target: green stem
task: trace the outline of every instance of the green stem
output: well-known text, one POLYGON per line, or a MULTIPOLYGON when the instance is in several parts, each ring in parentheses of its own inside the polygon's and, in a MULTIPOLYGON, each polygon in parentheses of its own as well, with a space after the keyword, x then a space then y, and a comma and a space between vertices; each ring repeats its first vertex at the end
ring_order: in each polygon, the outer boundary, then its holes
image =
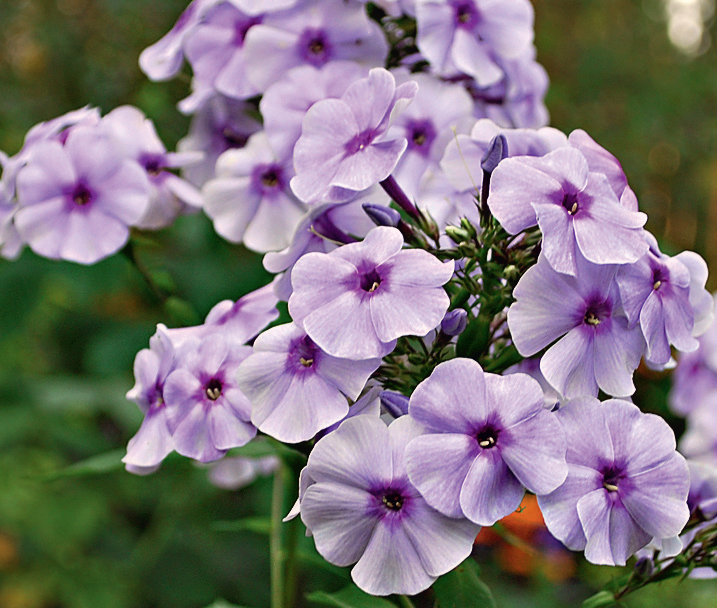
POLYGON ((138 257, 132 240, 129 240, 121 252, 130 262, 142 277, 150 290, 155 297, 160 303, 164 303, 168 299, 168 295, 160 287, 156 285, 148 270, 138 257))
POLYGON ((284 464, 280 464, 274 474, 272 493, 271 514, 270 553, 271 608, 284 608, 284 557, 282 543, 282 518, 284 498, 284 486, 287 473, 284 464))
POLYGON ((402 595, 397 596, 397 597, 401 606, 404 608, 415 608, 415 606, 408 596, 402 595))

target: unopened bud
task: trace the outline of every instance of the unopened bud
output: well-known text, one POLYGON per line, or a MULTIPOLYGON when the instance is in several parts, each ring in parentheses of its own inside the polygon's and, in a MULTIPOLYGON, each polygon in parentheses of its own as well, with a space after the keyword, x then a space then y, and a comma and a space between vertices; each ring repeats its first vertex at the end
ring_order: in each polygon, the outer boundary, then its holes
POLYGON ((441 323, 441 332, 449 336, 458 336, 465 330, 467 323, 467 312, 462 309, 456 309, 446 313, 441 323))
POLYGON ((488 148, 481 159, 481 168, 486 173, 492 173, 498 165, 500 161, 508 156, 508 146, 507 141, 504 135, 500 134, 492 139, 488 148))
POLYGON ((634 571, 635 577, 641 580, 645 580, 649 579, 652 575, 654 571, 654 564, 652 559, 647 556, 643 556, 637 560, 634 566, 634 571))
POLYGON ((393 417, 397 418, 408 413, 409 398, 400 393, 392 391, 385 390, 380 393, 379 396, 382 408, 393 417))
POLYGON ((469 235, 473 239, 477 237, 477 230, 475 226, 468 219, 464 217, 465 218, 461 218, 460 225, 469 235))
POLYGON ((454 243, 458 244, 466 242, 470 239, 470 236, 466 230, 462 228, 455 226, 449 225, 444 228, 446 234, 454 243))
POLYGON ((362 207, 371 220, 378 226, 398 227, 401 217, 398 211, 389 207, 381 205, 368 203, 364 203, 362 207))

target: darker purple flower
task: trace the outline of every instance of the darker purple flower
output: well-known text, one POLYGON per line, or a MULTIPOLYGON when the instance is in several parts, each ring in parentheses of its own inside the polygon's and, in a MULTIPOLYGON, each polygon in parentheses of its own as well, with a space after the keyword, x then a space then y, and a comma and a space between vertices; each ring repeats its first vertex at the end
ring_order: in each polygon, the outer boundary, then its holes
POLYGON ((297 174, 291 181, 292 190, 303 202, 342 201, 352 198, 356 192, 363 190, 389 177, 407 144, 404 138, 388 138, 387 131, 391 123, 402 107, 408 104, 417 91, 417 83, 410 81, 397 86, 391 73, 381 68, 373 68, 368 77, 352 83, 340 99, 326 99, 316 102, 305 115, 301 136, 294 147, 294 166, 297 174))
POLYGON ((449 518, 432 509, 409 481, 404 462, 405 445, 421 433, 420 427, 406 415, 387 426, 379 419, 368 416, 359 416, 346 421, 316 444, 302 473, 302 483, 306 486, 301 494, 300 507, 301 518, 314 538, 318 552, 331 563, 341 566, 355 564, 351 573, 353 581, 363 590, 374 595, 415 594, 429 587, 438 577, 454 568, 470 554, 478 526, 463 518, 449 518))
POLYGON ((617 284, 614 279, 618 267, 609 265, 595 265, 577 257, 577 276, 557 273, 542 256, 536 265, 530 268, 520 280, 513 293, 516 300, 508 310, 508 324, 515 346, 523 357, 531 356, 550 346, 541 359, 540 368, 547 381, 562 395, 569 398, 585 395, 597 396, 599 389, 614 396, 629 396, 635 391, 631 375, 638 365, 644 350, 644 341, 638 327, 630 328, 621 304, 617 284))
POLYGON ((449 517, 465 516, 476 523, 489 526, 518 508, 526 488, 537 494, 546 494, 557 488, 564 480, 567 473, 565 462, 565 439, 555 415, 543 407, 543 392, 536 381, 524 374, 505 376, 485 373, 474 360, 458 358, 438 365, 430 376, 415 388, 410 400, 409 415, 423 425, 426 433, 409 443, 406 454, 406 466, 411 481, 430 505, 449 517))
POLYGON ((251 403, 251 419, 260 430, 283 442, 292 443, 309 440, 319 431, 343 419, 350 409, 346 398, 357 399, 371 374, 378 368, 381 359, 368 359, 361 361, 351 361, 330 356, 319 348, 309 336, 293 323, 270 328, 258 336, 254 343, 253 352, 238 369, 237 378, 239 386, 251 403))
POLYGON ((664 420, 653 414, 643 414, 634 404, 621 400, 611 400, 601 403, 596 398, 584 398, 570 402, 555 414, 565 430, 568 443, 568 476, 564 484, 546 496, 539 496, 538 501, 549 531, 570 549, 584 550, 586 559, 592 563, 623 566, 627 559, 653 539, 666 539, 678 535, 688 520, 687 496, 690 484, 688 468, 684 458, 675 451, 674 433, 664 420))
POLYGON ((334 356, 359 360, 384 356, 393 349, 397 338, 406 335, 424 335, 440 323, 449 305, 449 298, 442 287, 453 275, 454 261, 441 262, 428 252, 416 249, 403 250, 403 236, 397 228, 375 227, 362 242, 345 245, 327 254, 309 252, 297 261, 292 272, 293 292, 289 300, 289 310, 292 317, 323 350, 334 356))

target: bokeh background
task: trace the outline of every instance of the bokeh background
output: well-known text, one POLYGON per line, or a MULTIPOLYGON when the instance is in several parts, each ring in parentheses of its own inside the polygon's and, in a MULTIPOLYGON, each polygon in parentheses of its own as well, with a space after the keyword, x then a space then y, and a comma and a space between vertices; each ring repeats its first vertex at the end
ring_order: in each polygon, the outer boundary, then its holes
MULTIPOLYGON (((252 530, 226 531, 217 523, 268 513, 272 479, 262 478, 246 489, 230 492, 210 485, 206 471, 180 458, 170 458, 158 473, 143 479, 102 463, 115 462, 142 419, 138 409, 123 397, 133 383, 132 364, 136 351, 146 347, 157 323, 184 325, 199 323, 218 300, 237 298, 267 282, 259 257, 217 238, 203 215, 187 217, 138 246, 138 257, 148 273, 179 297, 159 302, 127 259, 118 255, 90 267, 44 260, 26 250, 16 262, 0 260, 0 608, 203 608, 222 598, 238 605, 264 607, 269 602, 268 541, 259 524, 252 530), (93 475, 66 467, 108 452, 93 475)), ((566 132, 580 127, 619 158, 664 251, 696 250, 717 270, 717 50, 709 43, 715 3, 708 1, 669 0, 535 0, 537 57, 550 74, 551 86, 547 99, 552 125, 566 132), (684 15, 696 6, 704 23, 702 35, 684 15)), ((139 52, 168 31, 187 2, 183 0, 0 0, 0 149, 12 155, 20 149, 25 132, 36 123, 88 104, 106 111, 126 103, 137 105, 154 120, 160 135, 170 149, 187 131, 188 121, 174 107, 188 90, 189 76, 167 83, 149 83, 136 65, 139 52)), ((568 555, 535 561, 496 538, 484 538, 477 550, 485 577, 501 606, 576 606, 619 570, 591 566, 568 555)), ((717 606, 717 584, 688 581, 645 590, 626 600, 627 606, 717 606)), ((346 582, 346 570, 321 568, 309 541, 301 545, 301 591, 341 588, 346 582)), ((637 401, 643 408, 664 413, 669 377, 642 373, 637 401)), ((541 540, 541 529, 526 510, 510 533, 553 553, 541 540)), ((669 418, 679 434, 682 422, 669 418)))

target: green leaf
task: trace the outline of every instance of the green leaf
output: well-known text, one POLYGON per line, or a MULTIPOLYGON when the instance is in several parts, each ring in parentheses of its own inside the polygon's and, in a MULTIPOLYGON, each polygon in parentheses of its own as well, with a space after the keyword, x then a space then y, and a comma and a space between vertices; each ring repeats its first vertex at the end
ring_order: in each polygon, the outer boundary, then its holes
POLYGON ((464 357, 471 358, 477 361, 487 350, 490 342, 490 319, 480 316, 468 323, 466 328, 459 336, 456 345, 456 353, 458 357, 464 357))
POLYGON ((52 481, 63 478, 78 477, 93 475, 103 474, 121 469, 124 464, 120 461, 126 452, 125 448, 97 455, 96 455, 60 470, 40 475, 35 478, 41 481, 52 481))
POLYGON ((583 602, 582 608, 605 608, 616 604, 616 599, 612 591, 603 590, 592 596, 583 602))
POLYGON ((480 572, 478 565, 472 558, 469 558, 452 571, 440 577, 433 585, 433 589, 436 594, 437 608, 495 608, 496 605, 491 592, 487 585, 479 578, 480 572))
POLYGON ((331 594, 321 591, 317 591, 306 595, 307 600, 322 605, 337 608, 396 608, 395 604, 384 598, 372 596, 364 592, 354 585, 351 585, 338 592, 331 594))
POLYGON ((247 531, 267 535, 271 533, 271 519, 267 517, 255 516, 232 521, 218 521, 211 524, 212 529, 216 531, 227 532, 242 532, 247 531))

